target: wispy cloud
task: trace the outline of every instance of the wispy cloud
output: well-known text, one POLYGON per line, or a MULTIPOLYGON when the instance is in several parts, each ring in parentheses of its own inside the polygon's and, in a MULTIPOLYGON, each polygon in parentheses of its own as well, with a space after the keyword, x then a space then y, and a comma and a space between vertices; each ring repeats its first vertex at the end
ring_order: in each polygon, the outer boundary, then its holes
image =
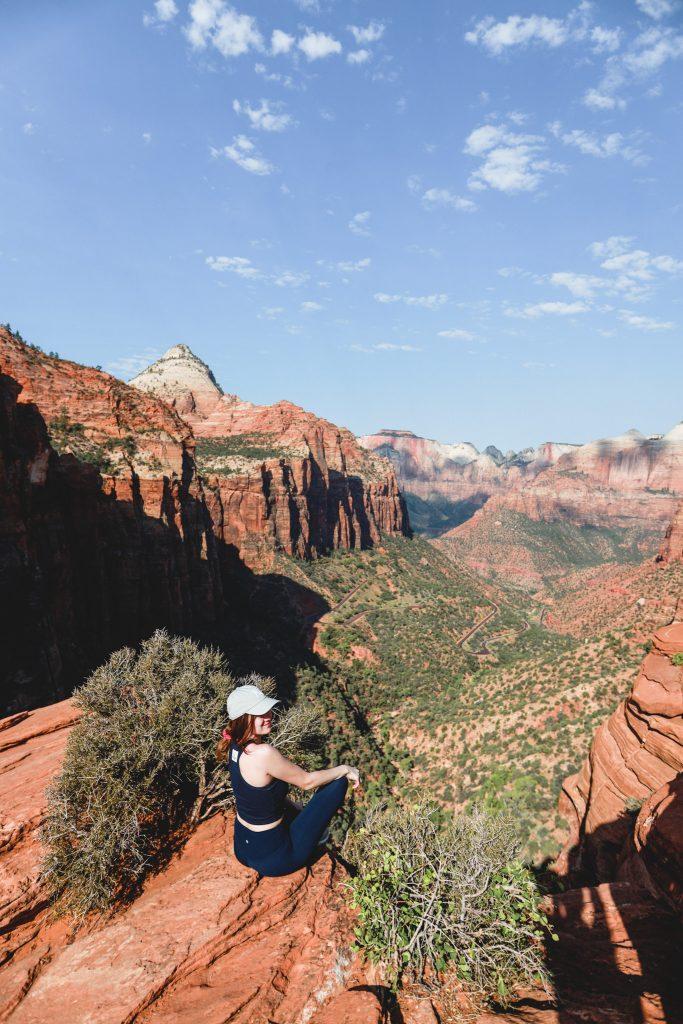
POLYGON ((637 6, 641 11, 654 19, 658 20, 673 13, 675 5, 671 0, 635 0, 637 6))
POLYGON ((254 266, 250 259, 238 256, 224 256, 214 257, 210 256, 205 259, 206 264, 213 271, 220 273, 229 272, 248 279, 256 279, 264 276, 260 270, 254 266))
POLYGON ((421 347, 406 343, 381 342, 371 345, 354 344, 350 346, 351 350, 367 354, 374 354, 380 352, 408 352, 413 353, 422 351, 421 347))
POLYGON ((470 331, 458 328, 450 328, 452 329, 447 329, 437 332, 439 337, 457 340, 470 341, 476 340, 477 336, 470 331))
POLYGON ((619 312, 619 319, 630 327, 641 330, 650 332, 665 331, 674 329, 676 325, 672 322, 668 322, 658 321, 648 316, 635 314, 627 310, 623 310, 619 312))
POLYGON ((371 233, 368 226, 371 216, 371 212, 366 210, 355 214, 348 223, 348 227, 351 232, 357 235, 368 237, 371 233))
POLYGON ((648 163, 650 158, 639 148, 639 137, 637 133, 629 139, 620 132, 614 132, 606 134, 601 137, 597 133, 578 129, 564 130, 560 122, 556 120, 548 126, 551 134, 565 145, 576 148, 584 154, 593 156, 603 159, 617 156, 637 166, 642 166, 648 163))
POLYGON ((262 176, 269 175, 276 170, 275 166, 259 154, 254 143, 245 135, 234 136, 232 144, 221 149, 211 148, 211 155, 215 157, 222 155, 250 173, 262 176))
POLYGON ((178 13, 178 8, 174 0, 156 0, 153 6, 153 13, 143 13, 143 24, 147 27, 151 27, 166 24, 173 20, 178 13))
POLYGON ((162 351, 156 348, 149 347, 136 353, 116 359, 105 364, 104 368, 107 372, 124 379, 129 379, 135 376, 141 372, 162 356, 162 351))
POLYGON ((590 308, 586 303, 580 302, 569 303, 552 301, 547 301, 534 304, 530 304, 520 309, 512 307, 506 308, 504 312, 507 316, 528 319, 536 319, 545 315, 558 316, 569 316, 586 313, 590 308))
POLYGON ((352 25, 348 26, 348 30, 352 33, 357 46, 367 44, 371 44, 380 40, 384 34, 385 30, 385 25, 377 21, 371 21, 367 26, 363 27, 352 25))
POLYGON ((391 294, 379 292, 374 294, 374 299, 381 304, 402 303, 409 306, 419 307, 431 310, 437 309, 445 304, 448 300, 448 295, 444 293, 433 294, 424 296, 417 296, 406 294, 391 294))
POLYGON ((282 111, 285 105, 281 102, 271 102, 262 98, 258 107, 253 107, 247 103, 242 103, 236 98, 233 102, 233 110, 238 114, 246 116, 254 129, 269 132, 282 132, 295 123, 290 115, 282 111))
POLYGON ((492 56, 501 56, 505 51, 515 48, 526 48, 533 45, 555 49, 571 42, 586 42, 595 53, 617 50, 620 44, 621 34, 620 29, 609 29, 593 24, 592 3, 583 1, 563 18, 534 14, 527 16, 511 15, 504 21, 496 21, 493 16, 488 16, 477 22, 473 29, 466 33, 465 39, 468 43, 480 46, 492 56))
POLYGON ((473 130, 466 140, 464 150, 466 154, 480 159, 480 165, 470 176, 468 183, 470 189, 477 190, 493 189, 510 194, 536 191, 546 174, 566 171, 564 165, 552 162, 541 155, 546 147, 544 137, 533 134, 520 134, 503 125, 485 124, 473 130))
POLYGON ((289 53, 295 41, 295 37, 280 29, 276 29, 272 32, 271 39, 271 46, 270 51, 273 56, 289 53))
POLYGON ((320 311, 324 309, 324 307, 322 304, 312 300, 308 300, 303 302, 302 302, 300 307, 302 312, 307 313, 311 313, 320 311))

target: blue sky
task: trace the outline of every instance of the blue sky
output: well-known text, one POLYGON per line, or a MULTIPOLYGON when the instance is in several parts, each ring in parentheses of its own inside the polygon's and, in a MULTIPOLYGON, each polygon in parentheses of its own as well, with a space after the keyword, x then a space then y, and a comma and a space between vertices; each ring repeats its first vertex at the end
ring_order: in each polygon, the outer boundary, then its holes
POLYGON ((429 437, 517 448, 549 439, 579 442, 636 426, 648 433, 666 430, 683 416, 682 223, 683 3, 678 0, 587 2, 311 0, 229 4, 223 0, 81 0, 6 2, 0 2, 4 44, 0 81, 0 316, 47 350, 129 377, 171 345, 183 341, 211 364, 224 389, 259 403, 288 398, 359 433, 399 426, 429 437))

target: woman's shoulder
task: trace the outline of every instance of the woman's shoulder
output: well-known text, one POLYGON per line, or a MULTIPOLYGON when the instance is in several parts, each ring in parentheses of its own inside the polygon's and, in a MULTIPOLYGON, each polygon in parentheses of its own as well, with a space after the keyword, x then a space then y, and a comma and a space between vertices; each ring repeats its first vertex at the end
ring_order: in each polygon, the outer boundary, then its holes
POLYGON ((265 742, 260 742, 250 741, 244 746, 243 751, 259 760, 267 758, 270 751, 274 749, 271 745, 265 742))

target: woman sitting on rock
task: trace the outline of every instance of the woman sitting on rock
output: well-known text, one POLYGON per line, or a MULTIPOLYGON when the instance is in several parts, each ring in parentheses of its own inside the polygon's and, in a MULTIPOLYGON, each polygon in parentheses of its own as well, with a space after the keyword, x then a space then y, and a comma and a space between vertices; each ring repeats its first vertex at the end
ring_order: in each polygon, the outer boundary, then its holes
POLYGON ((265 740, 272 728, 272 707, 280 701, 266 696, 256 685, 247 684, 238 687, 228 696, 227 705, 230 727, 219 746, 219 756, 227 757, 236 807, 234 830, 234 851, 237 859, 263 876, 282 876, 293 872, 310 863, 329 835, 328 826, 334 813, 342 806, 350 780, 355 790, 359 785, 359 771, 354 767, 346 765, 310 772, 296 765, 265 740), (290 784, 304 790, 318 790, 303 809, 286 798, 290 784))

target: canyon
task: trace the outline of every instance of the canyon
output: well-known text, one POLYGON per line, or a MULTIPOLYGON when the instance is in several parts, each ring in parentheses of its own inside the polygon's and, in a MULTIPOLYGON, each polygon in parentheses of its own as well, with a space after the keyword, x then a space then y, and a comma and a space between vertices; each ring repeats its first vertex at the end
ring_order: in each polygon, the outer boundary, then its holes
MULTIPOLYGON (((237 577, 271 570, 277 552, 310 559, 337 548, 356 549, 376 544, 383 533, 407 535, 410 526, 392 466, 358 446, 351 434, 288 403, 262 408, 226 399, 213 384, 213 402, 231 411, 212 420, 223 441, 238 449, 239 473, 230 458, 210 467, 198 456, 198 438, 177 409, 145 388, 132 387, 101 370, 56 358, 0 327, 1 438, 0 505, 3 521, 0 586, 7 611, 2 620, 4 710, 19 710, 63 697, 110 651, 125 644, 133 644, 159 626, 219 643, 237 577), (256 430, 262 439, 255 458, 248 442, 256 430)), ((195 425, 208 397, 199 387, 196 397, 179 403, 195 425)), ((184 362, 200 366, 203 385, 212 380, 209 370, 181 346, 184 362)))
MULTIPOLYGON (((164 868, 148 879, 139 897, 104 917, 77 922, 51 916, 42 885, 40 827, 45 815, 46 788, 59 769, 67 738, 79 715, 69 700, 45 708, 19 713, 0 721, 0 805, 3 809, 0 837, 0 1020, 13 1024, 33 1024, 65 1015, 75 1024, 203 1020, 239 1024, 334 1024, 371 1024, 400 1019, 406 1024, 429 1024, 450 1019, 439 994, 408 985, 393 998, 378 973, 352 949, 354 915, 343 894, 346 871, 343 861, 326 853, 312 868, 281 879, 261 879, 235 861, 231 851, 232 811, 215 813, 188 832, 164 868)), ((613 724, 624 708, 599 728, 581 784, 568 779, 562 803, 571 823, 567 844, 573 860, 561 857, 555 869, 566 878, 567 890, 545 900, 557 938, 546 951, 554 973, 554 994, 527 990, 504 1014, 468 1009, 472 1024, 578 1024, 589 1019, 596 1024, 677 1024, 681 992, 676 960, 680 942, 683 839, 680 818, 680 768, 683 761, 683 622, 678 614, 672 624, 658 630, 627 702, 640 725, 627 743, 636 743, 637 753, 621 743, 622 730, 613 724), (631 794, 644 802, 637 815, 624 813, 624 798, 631 794), (594 857, 597 843, 610 842, 610 858, 594 857), (581 880, 571 877, 581 859, 581 880)), ((454 994, 461 1013, 469 1008, 463 991, 454 994)))
POLYGON ((660 437, 646 437, 636 430, 580 445, 550 442, 518 452, 502 453, 492 445, 481 452, 469 443, 445 444, 419 437, 407 431, 382 431, 359 439, 364 446, 391 459, 406 495, 416 527, 423 518, 429 535, 449 538, 455 542, 482 534, 487 537, 493 524, 508 510, 535 522, 563 522, 582 527, 638 531, 655 548, 683 493, 683 424, 679 424, 660 437))

